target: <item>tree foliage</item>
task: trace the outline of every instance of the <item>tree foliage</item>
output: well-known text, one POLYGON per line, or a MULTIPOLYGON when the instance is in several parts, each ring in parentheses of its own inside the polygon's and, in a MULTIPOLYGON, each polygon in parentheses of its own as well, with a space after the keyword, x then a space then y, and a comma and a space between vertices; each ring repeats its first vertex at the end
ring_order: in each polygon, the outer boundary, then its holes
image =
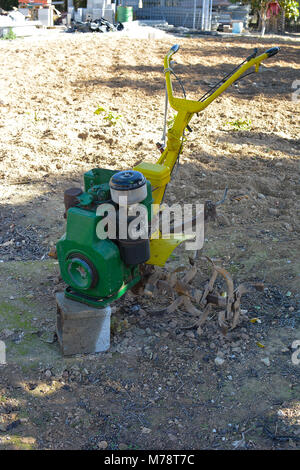
POLYGON ((299 0, 229 0, 233 3, 240 3, 250 5, 253 11, 259 14, 261 22, 261 28, 262 35, 264 34, 266 25, 267 15, 269 5, 277 1, 281 9, 284 13, 286 18, 296 20, 299 16, 299 0))
POLYGON ((0 8, 1 8, 6 11, 9 11, 13 9, 13 7, 18 7, 18 0, 0 0, 0 8))
POLYGON ((293 0, 280 0, 279 3, 281 7, 282 8, 283 8, 285 12, 285 15, 288 19, 292 19, 296 20, 299 16, 299 1, 293 0))
MULTIPOLYGON (((299 16, 299 0, 278 0, 280 7, 285 11, 285 15, 288 19, 292 18, 296 20, 299 16)), ((239 3, 251 5, 251 7, 254 11, 259 12, 263 9, 263 10, 267 10, 269 4, 272 3, 272 0, 229 0, 233 3, 239 3)))

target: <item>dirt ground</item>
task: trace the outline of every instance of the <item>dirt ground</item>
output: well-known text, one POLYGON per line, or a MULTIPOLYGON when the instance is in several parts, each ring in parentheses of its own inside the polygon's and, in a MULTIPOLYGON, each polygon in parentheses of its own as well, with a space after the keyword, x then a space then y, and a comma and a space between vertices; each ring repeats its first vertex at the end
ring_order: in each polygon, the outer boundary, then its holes
MULTIPOLYGON (((0 449, 299 449, 300 435, 300 366, 292 362, 292 342, 300 340, 299 179, 299 104, 292 100, 292 82, 300 79, 299 40, 288 38, 217 37, 185 38, 168 35, 160 40, 132 39, 116 35, 80 34, 30 40, 0 41, 0 51, 3 64, 0 70, 0 174, 1 178, 0 273, 0 340, 6 341, 7 365, 0 366, 0 449), (182 310, 159 316, 150 315, 154 308, 169 304, 166 297, 154 301, 131 293, 114 304, 112 346, 108 353, 62 359, 55 337, 55 292, 63 289, 56 261, 48 258, 48 252, 64 231, 63 191, 68 187, 82 185, 82 173, 95 166, 124 170, 143 160, 156 161, 158 154, 155 143, 162 137, 164 97, 163 56, 176 41, 181 45, 175 69, 185 86, 189 98, 199 98, 208 88, 258 47, 262 50, 279 45, 281 53, 265 62, 267 70, 238 82, 191 122, 193 132, 187 137, 179 168, 167 190, 165 202, 201 202, 220 199, 228 186, 227 200, 219 209, 220 219, 205 226, 205 246, 201 254, 213 257, 229 271, 237 284, 243 281, 264 281, 264 292, 243 296, 243 307, 247 312, 239 326, 224 337, 213 314, 201 333, 181 328, 191 323, 191 318, 182 310), (221 366, 215 363, 216 356, 225 360, 221 366), (103 107, 106 111, 95 115, 97 107, 103 107)), ((199 255, 195 261, 199 271, 195 281, 197 287, 203 287, 211 272, 199 255)), ((188 263, 186 254, 182 248, 175 252, 166 269, 188 263)))

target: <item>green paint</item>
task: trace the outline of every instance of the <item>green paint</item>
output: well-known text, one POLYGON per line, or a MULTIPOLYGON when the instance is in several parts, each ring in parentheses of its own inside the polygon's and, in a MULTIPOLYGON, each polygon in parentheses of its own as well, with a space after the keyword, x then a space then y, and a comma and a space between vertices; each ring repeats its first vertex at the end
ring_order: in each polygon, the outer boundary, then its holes
MULTIPOLYGON (((105 202, 113 202, 107 199, 109 193, 109 180, 117 171, 97 168, 84 173, 84 186, 85 192, 81 194, 77 200, 77 206, 69 208, 67 215, 67 223, 66 232, 57 243, 57 254, 62 278, 68 286, 65 295, 69 298, 100 308, 119 298, 140 280, 138 267, 126 265, 121 257, 117 241, 108 239, 99 239, 96 232, 98 223, 105 217, 97 215, 97 208, 105 202)), ((147 209, 148 215, 148 220, 151 220, 152 191, 150 182, 147 182, 147 196, 142 203, 147 209)))

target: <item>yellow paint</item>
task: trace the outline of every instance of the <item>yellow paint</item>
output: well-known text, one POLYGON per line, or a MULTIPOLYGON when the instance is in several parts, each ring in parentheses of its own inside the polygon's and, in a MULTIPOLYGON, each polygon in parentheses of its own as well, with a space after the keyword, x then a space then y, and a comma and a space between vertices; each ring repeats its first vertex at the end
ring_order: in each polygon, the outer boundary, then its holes
MULTIPOLYGON (((164 59, 165 75, 169 104, 177 113, 173 126, 167 133, 167 144, 165 149, 156 163, 142 162, 133 169, 141 172, 152 183, 154 204, 161 204, 165 191, 167 185, 170 180, 173 168, 177 161, 182 144, 182 139, 184 131, 195 113, 201 112, 232 84, 236 80, 250 68, 254 66, 255 72, 259 72, 259 64, 269 56, 265 53, 250 60, 244 64, 210 96, 202 102, 178 98, 174 97, 171 79, 170 61, 175 51, 172 47, 164 59)), ((155 265, 163 266, 174 249, 183 241, 187 239, 184 235, 180 236, 177 233, 175 238, 168 240, 159 238, 159 239, 152 238, 150 242, 151 257, 147 263, 155 265)))
POLYGON ((170 256, 175 248, 184 241, 193 238, 193 235, 176 234, 176 236, 170 234, 170 238, 163 238, 153 239, 150 241, 151 253, 150 258, 147 262, 147 264, 155 265, 159 266, 163 266, 170 256))

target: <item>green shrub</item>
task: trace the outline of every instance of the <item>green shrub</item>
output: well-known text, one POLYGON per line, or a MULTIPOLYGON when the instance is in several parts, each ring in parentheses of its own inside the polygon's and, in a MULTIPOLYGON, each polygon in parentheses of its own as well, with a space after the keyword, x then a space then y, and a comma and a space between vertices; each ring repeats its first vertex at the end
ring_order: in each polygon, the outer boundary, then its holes
POLYGON ((4 34, 1 39, 6 40, 11 40, 16 39, 17 36, 16 35, 12 30, 12 28, 9 28, 9 29, 8 33, 4 34))

